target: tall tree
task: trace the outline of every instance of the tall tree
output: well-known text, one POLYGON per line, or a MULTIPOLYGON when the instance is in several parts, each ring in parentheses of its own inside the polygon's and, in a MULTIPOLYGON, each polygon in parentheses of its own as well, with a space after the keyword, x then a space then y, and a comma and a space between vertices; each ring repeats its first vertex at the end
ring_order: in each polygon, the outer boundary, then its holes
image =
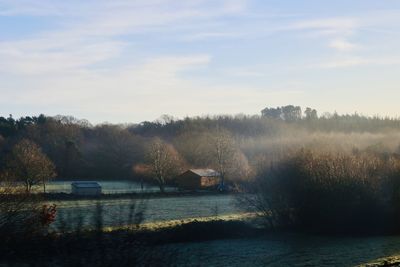
POLYGON ((278 107, 276 108, 266 108, 261 111, 262 116, 271 118, 276 119, 282 119, 282 108, 278 107))
POLYGON ((233 164, 236 152, 234 139, 228 131, 223 129, 217 128, 217 130, 213 133, 212 142, 213 147, 212 152, 216 167, 220 175, 221 181, 221 186, 224 187, 226 175, 233 164))
POLYGON ((316 110, 311 108, 307 107, 305 111, 304 112, 306 119, 311 120, 318 119, 318 115, 316 110))
POLYGON ((52 178, 56 176, 55 170, 55 166, 51 161, 46 155, 42 153, 40 147, 33 142, 24 138, 23 140, 16 144, 13 148, 11 152, 11 156, 8 162, 8 167, 9 173, 17 179, 24 182, 27 193, 31 192, 32 186, 42 184, 44 193, 46 190, 46 182, 52 178))
POLYGON ((159 185, 161 193, 165 191, 166 181, 171 178, 178 174, 180 170, 182 165, 182 161, 178 153, 173 146, 164 142, 160 139, 156 138, 151 144, 148 150, 147 156, 151 173, 156 179, 159 185))
POLYGON ((297 106, 289 105, 281 108, 282 110, 283 116, 285 121, 293 121, 300 120, 302 115, 302 111, 300 106, 297 106))
POLYGON ((43 152, 53 161, 56 166, 56 169, 59 176, 65 178, 71 178, 76 177, 81 170, 80 145, 83 140, 83 131, 84 127, 77 124, 74 124, 72 119, 67 117, 66 118, 58 116, 57 119, 53 118, 48 118, 44 120, 39 117, 36 124, 27 126, 24 132, 24 136, 28 139, 31 140, 40 146, 43 152))
POLYGON ((261 111, 262 116, 271 118, 275 119, 279 119, 287 121, 293 121, 300 120, 302 115, 302 111, 300 106, 286 105, 288 106, 284 106, 275 108, 266 108, 261 111))

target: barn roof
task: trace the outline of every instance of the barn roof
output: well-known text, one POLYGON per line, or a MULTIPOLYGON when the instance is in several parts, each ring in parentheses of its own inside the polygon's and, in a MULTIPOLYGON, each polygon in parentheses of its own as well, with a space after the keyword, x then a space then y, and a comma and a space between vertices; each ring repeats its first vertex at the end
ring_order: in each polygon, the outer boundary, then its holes
POLYGON ((212 169, 190 169, 190 171, 202 177, 215 177, 219 176, 219 173, 216 171, 212 169))
POLYGON ((79 182, 74 182, 70 184, 75 187, 86 188, 99 188, 101 187, 99 183, 95 182, 77 181, 79 182))

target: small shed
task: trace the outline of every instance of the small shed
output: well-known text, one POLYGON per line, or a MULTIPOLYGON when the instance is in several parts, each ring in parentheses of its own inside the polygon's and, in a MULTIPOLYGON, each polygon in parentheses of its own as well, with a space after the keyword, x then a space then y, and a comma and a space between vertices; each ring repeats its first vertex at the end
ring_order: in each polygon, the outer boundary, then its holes
POLYGON ((102 189, 99 183, 95 182, 85 182, 81 181, 79 182, 75 182, 71 183, 71 190, 72 194, 79 195, 91 195, 91 196, 95 195, 99 195, 102 193, 102 189))
POLYGON ((220 181, 220 174, 216 171, 212 169, 189 169, 177 177, 176 180, 177 185, 179 188, 195 190, 193 189, 200 189, 215 188, 219 185, 220 181))

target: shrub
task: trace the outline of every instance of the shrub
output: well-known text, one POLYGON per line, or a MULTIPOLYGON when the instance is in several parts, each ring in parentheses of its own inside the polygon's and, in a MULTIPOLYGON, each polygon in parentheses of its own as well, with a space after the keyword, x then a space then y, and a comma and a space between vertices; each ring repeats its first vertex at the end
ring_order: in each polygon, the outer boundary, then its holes
POLYGON ((20 240, 24 240, 37 237, 47 232, 48 226, 55 220, 55 206, 42 206, 38 197, 32 194, 27 194, 24 189, 20 189, 13 187, 11 187, 3 183, 0 189, 0 237, 2 241, 2 246, 7 247, 9 243, 17 242, 20 240))
POLYGON ((320 152, 303 149, 277 162, 272 163, 260 170, 256 179, 255 188, 256 196, 252 200, 252 205, 262 213, 271 227, 335 233, 340 232, 378 232, 399 231, 400 213, 400 160, 397 155, 382 155, 371 153, 342 153, 320 152))

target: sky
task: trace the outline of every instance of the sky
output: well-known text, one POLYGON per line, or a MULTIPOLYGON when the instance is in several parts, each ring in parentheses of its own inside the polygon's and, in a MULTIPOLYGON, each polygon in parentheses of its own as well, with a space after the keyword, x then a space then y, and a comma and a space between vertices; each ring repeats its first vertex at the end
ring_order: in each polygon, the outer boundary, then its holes
POLYGON ((117 0, 0 0, 0 116, 53 115, 70 115, 96 123, 108 122, 117 123, 151 121, 166 113, 177 118, 211 114, 259 114, 262 108, 291 104, 315 108, 320 112, 355 113, 397 117, 400 113, 400 0, 337 0, 333 1, 309 0, 117 0))

